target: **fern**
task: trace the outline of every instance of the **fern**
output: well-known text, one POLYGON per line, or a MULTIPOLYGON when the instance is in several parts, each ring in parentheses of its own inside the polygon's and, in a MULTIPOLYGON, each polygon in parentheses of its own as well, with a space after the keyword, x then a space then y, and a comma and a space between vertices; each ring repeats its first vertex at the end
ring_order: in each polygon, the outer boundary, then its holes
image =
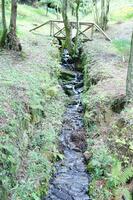
POLYGON ((133 177, 133 168, 132 166, 128 166, 127 168, 122 171, 121 163, 120 161, 116 161, 113 166, 112 169, 112 173, 111 171, 110 177, 108 181, 107 186, 110 188, 126 184, 126 183, 129 179, 133 177))
POLYGON ((119 184, 125 184, 129 179, 133 177, 133 167, 131 166, 128 167, 120 174, 119 179, 119 184))
POLYGON ((107 187, 110 189, 117 186, 118 184, 119 186, 119 177, 121 173, 121 162, 117 160, 114 161, 116 162, 114 162, 112 167, 112 171, 110 175, 110 177, 107 183, 107 187))
POLYGON ((124 200, 132 200, 132 196, 128 189, 124 187, 121 187, 117 188, 114 192, 115 196, 115 200, 119 200, 123 199, 124 196, 124 200))

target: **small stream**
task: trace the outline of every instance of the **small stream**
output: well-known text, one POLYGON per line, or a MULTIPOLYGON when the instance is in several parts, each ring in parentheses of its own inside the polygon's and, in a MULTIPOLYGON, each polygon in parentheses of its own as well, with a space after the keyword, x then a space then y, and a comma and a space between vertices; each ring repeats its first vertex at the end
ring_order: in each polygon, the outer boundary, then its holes
POLYGON ((71 102, 68 106, 64 115, 64 119, 62 129, 59 140, 60 144, 60 148, 64 155, 64 159, 60 161, 55 165, 56 171, 50 183, 49 191, 47 197, 44 198, 44 200, 90 200, 88 194, 88 187, 90 179, 89 175, 86 171, 86 168, 83 153, 85 150, 87 145, 86 142, 86 133, 84 128, 83 119, 83 110, 80 98, 80 95, 83 91, 83 75, 81 72, 77 71, 76 66, 73 62, 68 53, 65 49, 62 58, 62 67, 67 70, 71 70, 72 74, 69 80, 62 80, 62 86, 66 93, 70 96, 71 102))

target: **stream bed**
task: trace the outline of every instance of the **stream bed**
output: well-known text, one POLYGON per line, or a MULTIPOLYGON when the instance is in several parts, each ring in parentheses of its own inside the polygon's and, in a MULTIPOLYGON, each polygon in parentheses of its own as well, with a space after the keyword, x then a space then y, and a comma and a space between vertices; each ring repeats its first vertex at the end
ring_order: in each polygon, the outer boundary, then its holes
POLYGON ((83 74, 76 69, 76 64, 72 60, 67 51, 65 49, 62 58, 62 68, 66 70, 66 77, 64 74, 62 81, 62 86, 64 90, 70 97, 70 102, 67 107, 64 117, 61 133, 59 139, 59 144, 60 148, 64 155, 64 159, 56 163, 55 168, 56 168, 56 172, 51 180, 48 195, 43 200, 90 200, 88 193, 88 187, 90 180, 90 178, 87 172, 84 158, 83 153, 85 150, 87 145, 86 142, 86 134, 83 121, 83 108, 81 103, 80 96, 83 91, 83 74), (72 72, 68 78, 67 71, 72 72))

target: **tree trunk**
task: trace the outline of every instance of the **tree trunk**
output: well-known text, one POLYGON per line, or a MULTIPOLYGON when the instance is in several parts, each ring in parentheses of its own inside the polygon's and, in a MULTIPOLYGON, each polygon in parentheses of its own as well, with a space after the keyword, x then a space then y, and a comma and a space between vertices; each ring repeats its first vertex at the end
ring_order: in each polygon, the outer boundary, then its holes
POLYGON ((93 11, 94 15, 94 19, 97 25, 98 23, 99 25, 99 14, 97 4, 97 0, 93 0, 92 3, 93 1, 93 9, 94 7, 93 11))
POLYGON ((100 22, 100 26, 102 29, 103 31, 104 29, 104 25, 105 11, 105 0, 101 0, 101 15, 100 22))
POLYGON ((129 100, 133 100, 133 31, 132 34, 131 43, 130 54, 128 67, 127 78, 126 91, 127 99, 129 100))
POLYGON ((108 17, 110 5, 110 0, 101 0, 101 9, 98 10, 98 1, 96 0, 92 0, 93 5, 94 19, 97 25, 98 24, 101 28, 101 29, 105 31, 107 28, 108 21, 108 17))
POLYGON ((22 49, 21 45, 17 37, 16 32, 16 26, 17 10, 17 0, 12 0, 11 3, 11 15, 10 20, 9 33, 7 35, 7 39, 6 44, 8 49, 16 50, 17 51, 21 51, 22 49))
POLYGON ((66 35, 65 44, 65 49, 66 47, 71 55, 72 53, 72 47, 71 32, 71 26, 68 19, 68 14, 67 16, 68 12, 68 0, 63 0, 62 3, 62 15, 65 28, 66 35))
POLYGON ((2 0, 2 25, 3 29, 0 43, 0 46, 3 47, 5 46, 5 43, 7 32, 6 20, 5 13, 5 0, 2 0))
POLYGON ((104 32, 107 28, 108 18, 110 3, 110 0, 101 0, 101 11, 100 24, 99 24, 103 31, 104 29, 104 32))
POLYGON ((79 37, 78 39, 79 33, 79 12, 80 0, 76 0, 76 34, 75 41, 75 45, 74 50, 75 48, 74 53, 76 54, 78 50, 78 41, 79 37))

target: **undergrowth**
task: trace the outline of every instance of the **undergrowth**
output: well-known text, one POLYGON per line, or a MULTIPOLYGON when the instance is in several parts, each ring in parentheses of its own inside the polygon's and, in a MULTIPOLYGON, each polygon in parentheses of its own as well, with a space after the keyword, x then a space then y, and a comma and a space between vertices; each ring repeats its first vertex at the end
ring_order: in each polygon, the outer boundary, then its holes
MULTIPOLYGON (((107 68, 106 64, 106 60, 102 59, 103 63, 94 60, 100 55, 101 57, 101 49, 94 49, 94 53, 90 58, 90 49, 87 45, 83 48, 87 56, 86 62, 84 64, 84 92, 82 96, 82 101, 84 108, 84 120, 88 136, 87 143, 88 141, 88 152, 90 156, 88 160, 87 168, 92 177, 92 180, 90 184, 88 189, 90 197, 94 200, 123 200, 131 200, 133 196, 133 159, 132 161, 133 153, 133 138, 132 134, 133 130, 133 124, 132 126, 133 116, 132 103, 127 104, 125 100, 125 95, 123 93, 124 84, 124 80, 118 79, 117 78, 119 72, 112 66, 114 63, 112 61, 110 66, 111 70, 107 68), (101 74, 101 67, 103 71, 103 74, 101 74), (113 88, 115 84, 116 88, 113 88), (121 91, 118 91, 120 87, 121 91)), ((125 40, 118 40, 113 42, 115 47, 117 50, 117 54, 127 56, 129 48, 129 41, 125 40)), ((108 49, 105 55, 108 55, 108 49)))
POLYGON ((131 180, 133 176, 133 168, 130 164, 127 168, 122 168, 122 164, 119 159, 109 152, 108 147, 103 146, 92 150, 94 151, 93 152, 93 157, 89 163, 88 166, 88 171, 93 174, 92 175, 93 180, 92 181, 89 188, 89 193, 94 200, 100 199, 105 200, 110 199, 114 196, 116 200, 122 199, 122 198, 130 200, 132 199, 132 196, 127 186, 127 182, 131 180))

